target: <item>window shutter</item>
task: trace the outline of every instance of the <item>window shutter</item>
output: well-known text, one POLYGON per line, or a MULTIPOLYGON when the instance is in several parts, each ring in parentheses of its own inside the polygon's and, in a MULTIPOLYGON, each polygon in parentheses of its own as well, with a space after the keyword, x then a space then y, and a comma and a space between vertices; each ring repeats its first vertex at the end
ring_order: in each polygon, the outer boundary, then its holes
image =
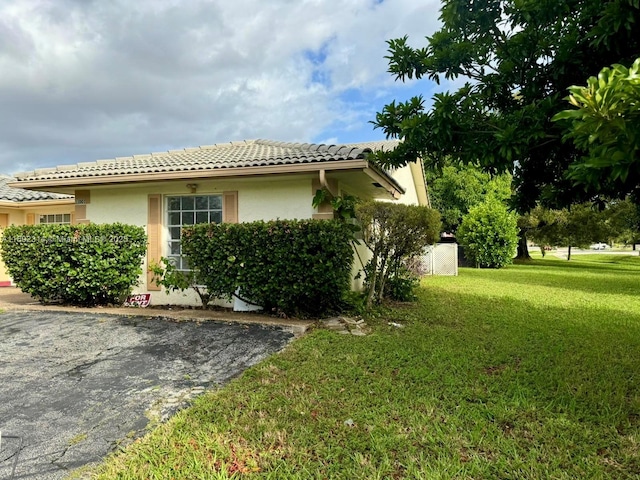
POLYGON ((26 224, 29 225, 34 225, 35 223, 35 214, 33 213, 27 213, 26 218, 26 224))
POLYGON ((223 193, 223 222, 228 223, 238 223, 238 191, 227 191, 223 193))
MULTIPOLYGON (((148 197, 148 213, 147 234, 148 238, 147 255, 147 264, 148 268, 152 263, 159 263, 162 255, 161 235, 162 223, 162 203, 161 205, 162 198, 160 194, 150 194, 148 197)), ((153 275, 149 270, 147 273, 147 291, 160 291, 161 287, 157 285, 152 281, 153 275)))

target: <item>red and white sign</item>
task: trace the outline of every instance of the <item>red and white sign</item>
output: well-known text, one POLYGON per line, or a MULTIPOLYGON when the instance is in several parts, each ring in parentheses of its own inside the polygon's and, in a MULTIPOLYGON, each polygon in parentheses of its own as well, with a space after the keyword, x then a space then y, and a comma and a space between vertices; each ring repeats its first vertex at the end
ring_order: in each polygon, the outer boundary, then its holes
POLYGON ((141 308, 148 307, 150 303, 151 294, 135 294, 128 297, 124 303, 124 307, 136 307, 141 308))

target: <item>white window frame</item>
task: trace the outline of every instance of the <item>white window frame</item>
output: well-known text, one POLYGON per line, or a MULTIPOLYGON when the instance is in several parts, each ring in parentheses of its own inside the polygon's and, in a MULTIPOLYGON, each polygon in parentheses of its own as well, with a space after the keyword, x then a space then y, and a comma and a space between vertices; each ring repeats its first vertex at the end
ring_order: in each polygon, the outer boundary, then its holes
POLYGON ((71 213, 65 213, 63 214, 38 214, 38 224, 48 224, 67 225, 71 224, 71 213))
POLYGON ((186 259, 182 257, 181 240, 182 227, 203 223, 221 223, 223 219, 223 194, 194 194, 192 195, 165 195, 166 214, 165 221, 167 236, 167 258, 171 259, 179 270, 185 271, 189 270, 186 259), (205 210, 203 202, 205 198, 207 206, 205 210), (177 200, 180 206, 176 205, 177 200))

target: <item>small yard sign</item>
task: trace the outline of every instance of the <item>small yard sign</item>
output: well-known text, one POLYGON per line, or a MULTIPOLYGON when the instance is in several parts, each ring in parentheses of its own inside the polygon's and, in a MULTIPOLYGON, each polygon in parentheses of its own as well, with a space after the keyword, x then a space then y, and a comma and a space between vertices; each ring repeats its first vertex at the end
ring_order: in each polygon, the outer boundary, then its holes
POLYGON ((128 297, 124 303, 124 307, 141 307, 143 308, 148 306, 150 302, 151 294, 135 294, 128 297))

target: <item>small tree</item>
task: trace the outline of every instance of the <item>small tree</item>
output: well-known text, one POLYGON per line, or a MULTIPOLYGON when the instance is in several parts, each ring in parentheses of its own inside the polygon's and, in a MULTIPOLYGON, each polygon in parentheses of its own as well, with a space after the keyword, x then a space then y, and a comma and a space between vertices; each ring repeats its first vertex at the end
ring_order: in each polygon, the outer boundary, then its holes
POLYGON ((564 243, 563 234, 563 226, 566 221, 565 216, 562 211, 549 209, 543 207, 539 205, 527 213, 519 218, 519 226, 523 229, 523 224, 526 225, 527 233, 528 237, 539 245, 544 257, 544 246, 556 246, 564 243))
POLYGON ((570 260, 572 247, 585 248, 591 243, 615 237, 622 227, 618 224, 625 222, 625 212, 616 201, 600 212, 590 203, 576 204, 567 209, 558 210, 548 209, 538 206, 530 212, 527 216, 533 226, 530 232, 530 237, 539 244, 556 245, 564 245, 568 247, 567 260, 570 260))
POLYGON ((563 236, 564 244, 568 246, 568 251, 567 260, 570 260, 572 247, 586 248, 590 243, 601 241, 607 237, 607 231, 603 213, 598 211, 590 203, 585 203, 571 206, 568 210, 565 210, 565 222, 563 232, 563 236))
POLYGON ((611 203, 606 210, 606 223, 609 230, 608 235, 609 240, 627 244, 632 244, 635 251, 635 245, 640 239, 640 206, 628 198, 623 201, 616 201, 611 203))
POLYGON ((487 268, 500 268, 511 263, 516 252, 518 237, 517 215, 509 212, 504 204, 495 198, 489 197, 483 202, 471 208, 458 229, 457 237, 461 244, 468 259, 478 267, 487 268))
POLYGON ((431 208, 390 203, 369 201, 358 205, 356 209, 356 214, 362 228, 363 241, 372 253, 372 258, 365 267, 367 289, 366 294, 366 304, 368 308, 375 301, 381 301, 385 293, 385 286, 390 279, 401 274, 404 263, 420 254, 426 246, 435 242, 439 236, 441 223, 439 213, 431 208))

